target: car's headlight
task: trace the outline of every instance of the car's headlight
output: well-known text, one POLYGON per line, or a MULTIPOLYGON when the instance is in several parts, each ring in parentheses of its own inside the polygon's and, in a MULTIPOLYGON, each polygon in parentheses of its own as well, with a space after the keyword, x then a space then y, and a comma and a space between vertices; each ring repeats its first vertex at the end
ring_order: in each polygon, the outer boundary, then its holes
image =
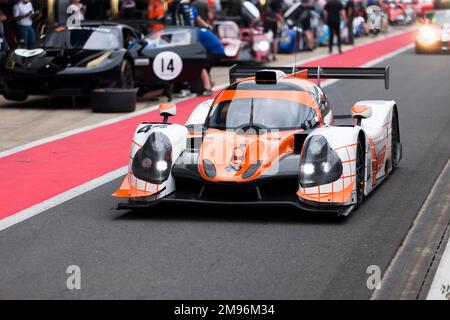
POLYGON ((133 175, 139 179, 152 183, 159 184, 167 180, 170 174, 172 163, 172 146, 170 140, 165 134, 158 132, 152 132, 149 136, 146 142, 140 150, 136 152, 132 164, 132 169, 133 175))
POLYGON ((110 57, 112 53, 113 52, 109 51, 87 63, 86 66, 87 69, 91 69, 96 67, 102 63, 104 61, 110 57))
POLYGON ((299 176, 299 181, 302 187, 308 188, 330 183, 340 178, 342 174, 342 163, 336 151, 331 148, 325 138, 319 135, 315 135, 308 139, 305 143, 300 161, 299 176))
POLYGON ((438 30, 428 26, 424 26, 419 29, 417 36, 417 38, 420 42, 428 44, 438 41, 440 36, 438 30))
POLYGON ((266 51, 270 49, 270 45, 268 41, 260 41, 256 43, 255 43, 253 47, 254 50, 257 51, 266 51))

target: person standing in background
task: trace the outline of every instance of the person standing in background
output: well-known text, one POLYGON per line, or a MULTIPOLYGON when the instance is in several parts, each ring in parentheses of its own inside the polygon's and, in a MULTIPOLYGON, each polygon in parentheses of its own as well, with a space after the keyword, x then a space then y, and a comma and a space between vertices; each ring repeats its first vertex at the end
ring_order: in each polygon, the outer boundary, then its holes
POLYGON ((311 12, 315 10, 314 3, 313 5, 312 0, 304 0, 301 5, 302 7, 302 12, 299 18, 299 24, 305 34, 307 41, 307 50, 311 51, 314 49, 315 45, 315 41, 314 34, 312 28, 311 18, 312 14, 311 12))
POLYGON ((160 30, 164 28, 164 22, 166 10, 164 5, 164 1, 162 0, 149 0, 148 4, 147 15, 147 19, 154 22, 148 28, 152 31, 160 30))
POLYGON ((29 0, 20 0, 13 8, 13 16, 17 23, 19 39, 21 46, 28 49, 32 48, 36 40, 35 36, 35 32, 33 28, 33 23, 32 18, 34 14, 34 10, 32 5, 29 0))
POLYGON ((120 2, 120 17, 126 19, 135 19, 137 15, 136 12, 136 2, 133 0, 125 0, 120 2))
POLYGON ((213 84, 210 77, 210 71, 212 67, 216 65, 220 58, 225 55, 224 48, 222 44, 216 35, 208 29, 204 28, 198 28, 197 36, 200 43, 205 49, 207 53, 207 61, 202 70, 201 75, 201 79, 203 83, 203 93, 198 92, 198 95, 205 96, 210 96, 213 94, 212 90, 213 84))
POLYGON ((266 33, 270 31, 273 35, 273 38, 271 46, 272 61, 275 61, 277 57, 278 47, 278 43, 279 29, 278 25, 283 19, 282 15, 279 12, 281 9, 278 2, 274 1, 269 4, 266 8, 263 17, 263 22, 264 32, 266 33))
POLYGON ((356 8, 354 0, 348 0, 345 7, 347 20, 348 36, 349 44, 352 45, 354 44, 353 23, 353 20, 355 17, 356 8))
POLYGON ((211 27, 206 21, 202 19, 198 12, 196 8, 192 6, 190 0, 174 0, 171 4, 168 11, 171 17, 172 24, 180 26, 196 26, 204 28, 208 28, 211 29, 211 27))
POLYGON ((345 11, 343 6, 340 0, 328 0, 324 8, 324 19, 328 26, 330 35, 329 38, 329 53, 331 54, 333 49, 334 35, 338 36, 337 37, 337 41, 338 49, 339 53, 342 53, 341 46, 340 25, 342 20, 345 21, 345 11))
POLYGON ((1 52, 5 52, 9 50, 9 47, 7 39, 3 22, 7 20, 7 16, 0 10, 0 39, 1 43, 0 50, 1 52))
POLYGON ((80 0, 72 0, 72 2, 67 8, 66 12, 68 15, 69 16, 73 16, 75 20, 76 21, 80 22, 85 20, 86 7, 82 4, 80 0))
POLYGON ((200 17, 206 22, 210 21, 210 10, 208 5, 206 1, 204 0, 193 0, 192 3, 192 7, 194 7, 197 11, 200 17))

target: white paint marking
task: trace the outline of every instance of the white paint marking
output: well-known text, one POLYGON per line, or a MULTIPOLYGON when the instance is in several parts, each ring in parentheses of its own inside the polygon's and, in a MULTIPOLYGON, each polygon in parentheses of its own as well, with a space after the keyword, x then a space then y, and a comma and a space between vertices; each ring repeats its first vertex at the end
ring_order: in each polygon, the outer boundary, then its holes
MULTIPOLYGON (((395 271, 393 271, 393 267, 402 256, 404 253, 407 243, 410 243, 416 232, 417 234, 417 229, 421 227, 421 219, 429 212, 429 208, 432 197, 435 194, 438 187, 443 179, 444 173, 450 168, 450 160, 448 160, 442 171, 436 180, 431 190, 427 196, 423 204, 413 222, 411 227, 406 236, 402 244, 389 264, 381 281, 381 287, 385 283, 392 282, 392 277, 394 277, 395 271)), ((437 293, 433 290, 440 290, 439 284, 445 283, 445 279, 448 279, 447 284, 450 285, 450 275, 447 270, 450 270, 450 239, 447 245, 445 253, 441 260, 442 268, 444 271, 446 268, 447 275, 443 274, 442 270, 437 272, 428 293, 427 299, 436 299, 437 293)), ((374 291, 373 295, 369 298, 372 300, 380 300, 379 291, 374 291)))
POLYGON ((125 166, 116 170, 69 190, 54 197, 5 218, 0 221, 0 231, 5 229, 25 220, 65 202, 105 184, 126 174, 129 167, 125 166))
POLYGON ((447 243, 445 251, 442 257, 434 278, 426 299, 429 300, 450 300, 450 238, 447 243))
MULTIPOLYGON (((430 288, 426 300, 450 300, 450 238, 446 245, 446 247, 437 269, 430 288)), ((446 212, 446 210, 450 210, 450 204, 448 200, 443 209, 443 212, 446 212)), ((449 169, 450 163, 450 159, 446 165, 442 172, 444 172, 449 169)), ((435 191, 435 187, 440 179, 439 177, 430 193, 431 194, 435 191)), ((447 230, 448 233, 450 230, 447 230)))
MULTIPOLYGON (((30 207, 8 217, 0 221, 0 231, 52 208, 64 202, 74 198, 104 184, 108 183, 113 180, 127 173, 127 165, 121 168, 65 192, 52 198, 30 207)), ((0 153, 0 158, 21 151, 49 142, 57 140, 85 131, 133 117, 142 114, 156 110, 157 105, 128 115, 121 116, 93 125, 73 130, 57 135, 43 139, 21 146, 0 153)), ((365 64, 364 66, 370 66, 391 58, 411 48, 413 45, 408 45, 390 53, 382 56, 365 64)), ((323 87, 328 86, 335 83, 340 80, 329 80, 324 83, 323 87)), ((221 88, 226 85, 219 85, 214 88, 221 88)), ((304 64, 304 61, 299 61, 298 64, 304 64)), ((180 102, 189 98, 179 100, 180 102)), ((308 59, 306 60, 313 61, 308 59)))

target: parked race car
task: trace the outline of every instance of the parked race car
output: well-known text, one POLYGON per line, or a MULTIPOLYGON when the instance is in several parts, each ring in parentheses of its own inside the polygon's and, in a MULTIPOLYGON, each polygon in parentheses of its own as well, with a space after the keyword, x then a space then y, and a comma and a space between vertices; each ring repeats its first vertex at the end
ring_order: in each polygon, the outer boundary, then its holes
POLYGON ((426 23, 420 27, 416 35, 415 44, 415 49, 416 53, 433 53, 448 52, 450 49, 450 10, 444 10, 442 11, 429 11, 426 15, 426 23))
POLYGON ((114 196, 127 198, 127 202, 119 204, 120 209, 148 208, 162 202, 232 205, 286 205, 312 212, 326 212, 345 216, 363 202, 364 198, 388 176, 392 173, 399 164, 402 155, 397 106, 393 100, 359 101, 349 108, 354 124, 334 125, 335 120, 327 98, 320 86, 321 79, 384 79, 386 88, 389 84, 389 68, 306 68, 293 72, 291 68, 255 68, 234 66, 230 72, 230 85, 219 93, 214 99, 201 103, 192 113, 185 125, 169 123, 168 118, 176 114, 176 104, 162 104, 159 110, 164 119, 161 123, 142 123, 137 127, 132 142, 128 173, 114 196), (317 79, 319 86, 308 80, 317 79))
POLYGON ((399 1, 391 0, 385 0, 384 3, 384 11, 390 24, 403 24, 407 23, 406 21, 407 17, 405 11, 403 7, 399 1))
POLYGON ((108 22, 87 22, 78 27, 57 27, 42 37, 37 47, 31 50, 19 49, 12 50, 7 57, 2 70, 3 95, 7 100, 23 101, 30 95, 65 96, 92 96, 93 111, 102 112, 113 112, 134 111, 136 98, 136 87, 160 87, 179 82, 193 81, 199 77, 203 65, 206 60, 206 52, 202 45, 196 42, 196 34, 194 28, 185 28, 164 30, 153 38, 151 43, 142 39, 142 35, 134 29, 126 25, 108 22))
POLYGON ((207 52, 198 39, 199 28, 186 26, 166 26, 161 30, 155 31, 145 38, 145 46, 141 49, 138 45, 134 53, 139 60, 139 68, 136 68, 137 85, 140 87, 152 88, 170 85, 170 93, 175 85, 179 87, 189 85, 191 90, 194 91, 199 88, 193 88, 197 85, 203 86, 198 83, 202 69, 205 67, 207 59, 207 52), (148 64, 144 59, 148 58, 148 64))
POLYGON ((260 14, 258 9, 253 4, 248 1, 244 1, 242 5, 242 19, 234 19, 243 21, 243 25, 239 26, 238 22, 229 17, 224 17, 214 22, 214 31, 220 40, 224 47, 225 53, 225 57, 221 60, 226 61, 250 63, 262 63, 270 61, 271 53, 270 49, 272 41, 273 35, 264 32, 264 28, 255 25, 260 18, 260 14))
POLYGON ((424 17, 426 12, 434 9, 435 3, 436 0, 417 0, 417 4, 419 8, 419 16, 424 17))

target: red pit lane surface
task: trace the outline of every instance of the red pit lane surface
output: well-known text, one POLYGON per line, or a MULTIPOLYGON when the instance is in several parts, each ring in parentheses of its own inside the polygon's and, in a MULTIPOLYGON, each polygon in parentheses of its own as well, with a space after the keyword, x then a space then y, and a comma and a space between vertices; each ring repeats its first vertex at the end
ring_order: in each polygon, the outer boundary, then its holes
MULTIPOLYGON (((0 163, 1 176, 0 183, 0 220, 40 203, 60 194, 120 168, 127 164, 131 138, 137 124, 146 121, 161 121, 158 112, 154 111, 145 114, 93 129, 47 143, 1 158, 0 163)), ((413 43, 413 32, 408 32, 394 36, 349 50, 340 55, 336 54, 309 62, 307 66, 340 67, 354 67, 361 66, 373 60, 402 48, 413 43)), ((177 104, 179 114, 171 120, 177 123, 184 123, 194 108, 207 98, 191 98, 177 104)))

